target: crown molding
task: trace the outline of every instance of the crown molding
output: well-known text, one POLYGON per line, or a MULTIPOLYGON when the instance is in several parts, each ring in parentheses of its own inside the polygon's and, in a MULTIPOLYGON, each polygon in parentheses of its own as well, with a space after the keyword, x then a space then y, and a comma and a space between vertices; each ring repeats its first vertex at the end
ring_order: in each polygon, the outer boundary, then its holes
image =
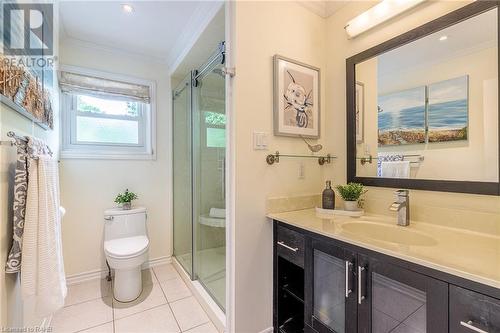
POLYGON ((200 2, 200 4, 189 20, 184 30, 172 47, 167 58, 167 61, 170 74, 174 73, 177 68, 192 48, 200 36, 218 12, 224 5, 224 0, 217 0, 215 1, 206 1, 200 2))
POLYGON ((60 40, 60 44, 70 46, 83 48, 96 50, 123 56, 130 58, 136 59, 136 60, 153 62, 160 65, 167 65, 167 62, 165 58, 160 57, 127 50, 108 46, 106 45, 86 41, 71 37, 66 36, 60 40))
POLYGON ((350 1, 334 1, 312 0, 305 0, 303 1, 297 1, 300 5, 307 9, 323 18, 327 18, 332 15, 349 2, 350 1))

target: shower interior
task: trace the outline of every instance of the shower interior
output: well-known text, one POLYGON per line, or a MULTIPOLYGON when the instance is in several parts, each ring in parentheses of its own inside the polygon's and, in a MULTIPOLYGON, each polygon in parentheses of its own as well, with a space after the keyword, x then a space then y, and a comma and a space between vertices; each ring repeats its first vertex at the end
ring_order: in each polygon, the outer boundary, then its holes
POLYGON ((225 177, 226 145, 225 86, 225 77, 223 69, 225 57, 223 41, 215 52, 199 70, 193 70, 173 92, 173 184, 174 194, 173 198, 174 214, 174 256, 192 280, 198 280, 223 311, 225 310, 226 262, 225 229, 225 177))

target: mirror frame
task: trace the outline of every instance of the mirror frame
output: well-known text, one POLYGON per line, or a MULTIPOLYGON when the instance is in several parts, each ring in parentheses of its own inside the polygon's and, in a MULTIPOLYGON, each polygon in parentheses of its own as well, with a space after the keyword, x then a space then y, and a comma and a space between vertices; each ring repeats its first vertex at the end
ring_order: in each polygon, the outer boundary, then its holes
MULTIPOLYGON (((367 186, 414 189, 436 191, 492 195, 500 195, 500 83, 499 87, 499 123, 498 154, 499 166, 497 182, 462 181, 446 180, 380 178, 374 177, 356 177, 357 156, 356 152, 355 89, 356 77, 355 68, 356 64, 417 40, 497 7, 498 12, 497 27, 497 45, 500 46, 500 1, 476 1, 409 31, 346 59, 346 91, 347 97, 346 101, 347 121, 347 182, 354 182, 361 183, 367 186)), ((500 63, 497 70, 500 78, 500 63)))

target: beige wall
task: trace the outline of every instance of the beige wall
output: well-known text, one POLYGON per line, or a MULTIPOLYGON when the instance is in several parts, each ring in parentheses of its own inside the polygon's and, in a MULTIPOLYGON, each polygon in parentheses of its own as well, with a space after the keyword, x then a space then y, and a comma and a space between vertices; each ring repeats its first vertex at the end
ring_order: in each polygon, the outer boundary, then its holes
MULTIPOLYGON (((465 5, 466 2, 444 1, 440 2, 426 2, 405 14, 362 35, 352 40, 347 39, 343 27, 348 20, 363 12, 374 4, 373 2, 354 2, 346 6, 327 20, 327 73, 326 78, 328 94, 326 104, 327 111, 326 122, 333 125, 335 130, 327 131, 328 149, 335 152, 339 157, 337 167, 333 169, 326 169, 326 176, 340 182, 345 182, 346 178, 345 165, 346 161, 345 118, 346 103, 345 94, 345 59, 380 43, 465 5)), ((411 194, 412 204, 412 218, 429 222, 486 231, 500 229, 500 198, 495 196, 485 196, 450 193, 419 191, 412 190, 411 194)), ((393 200, 393 189, 383 188, 370 188, 366 196, 366 210, 382 214, 391 214, 387 208, 393 200)))
MULTIPOLYGON (((270 221, 265 218, 265 205, 266 197, 279 196, 289 196, 301 193, 316 193, 323 188, 322 170, 335 168, 338 164, 319 166, 316 160, 305 160, 305 179, 298 179, 299 163, 304 160, 282 158, 279 164, 268 166, 265 161, 266 155, 277 150, 284 153, 307 153, 307 147, 300 139, 273 136, 272 116, 273 112, 273 55, 278 54, 321 68, 322 74, 322 87, 325 88, 324 74, 326 70, 325 20, 293 2, 278 2, 266 1, 260 2, 240 1, 235 3, 235 63, 237 74, 234 79, 235 153, 236 173, 235 177, 236 199, 234 230, 235 234, 235 331, 239 333, 253 333, 261 331, 272 326, 272 227, 270 221), (269 133, 269 151, 256 151, 252 149, 252 131, 261 131, 269 133)), ((322 130, 323 135, 320 142, 324 143, 325 132, 338 129, 325 125, 329 122, 324 120, 322 130)), ((322 88, 322 104, 324 106, 326 90, 322 88)), ((328 111, 328 107, 323 107, 323 117, 328 111)), ((329 151, 335 155, 338 151, 329 151)))
POLYGON ((137 193, 140 198, 133 204, 144 206, 148 209, 148 229, 150 241, 149 257, 153 259, 171 255, 170 172, 171 168, 170 157, 171 90, 166 67, 147 60, 102 50, 85 48, 63 42, 60 49, 60 60, 62 64, 77 66, 126 75, 139 78, 156 81, 157 87, 157 159, 152 161, 131 160, 79 159, 63 159, 61 163, 61 187, 62 203, 67 211, 63 225, 63 246, 66 274, 69 276, 81 273, 106 269, 105 258, 103 252, 103 210, 115 206, 114 199, 117 194, 127 188, 137 193))
MULTIPOLYGON (((21 299, 20 286, 20 282, 18 274, 5 274, 4 265, 12 243, 12 212, 13 198, 12 194, 13 188, 14 173, 16 160, 16 148, 3 145, 0 148, 0 204, 1 208, 0 221, 0 327, 25 326, 39 326, 42 322, 44 318, 37 318, 34 314, 32 304, 24 304, 21 299)), ((29 135, 44 139, 54 152, 58 152, 59 148, 59 117, 57 97, 55 97, 53 106, 55 113, 55 126, 54 130, 44 130, 33 122, 3 104, 0 104, 0 140, 13 140, 6 136, 9 131, 13 131, 19 135, 29 135)))

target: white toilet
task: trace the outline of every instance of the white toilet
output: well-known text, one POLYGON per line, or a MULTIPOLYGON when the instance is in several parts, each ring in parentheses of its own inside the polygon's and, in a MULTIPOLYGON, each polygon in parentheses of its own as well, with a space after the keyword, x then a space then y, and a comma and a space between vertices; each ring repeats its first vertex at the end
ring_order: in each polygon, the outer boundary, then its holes
POLYGON ((149 244, 146 225, 146 209, 142 207, 138 207, 130 210, 124 210, 120 208, 107 209, 104 213, 104 250, 108 264, 114 271, 114 298, 121 302, 129 302, 138 298, 142 291, 142 283, 141 266, 147 260, 149 244))

